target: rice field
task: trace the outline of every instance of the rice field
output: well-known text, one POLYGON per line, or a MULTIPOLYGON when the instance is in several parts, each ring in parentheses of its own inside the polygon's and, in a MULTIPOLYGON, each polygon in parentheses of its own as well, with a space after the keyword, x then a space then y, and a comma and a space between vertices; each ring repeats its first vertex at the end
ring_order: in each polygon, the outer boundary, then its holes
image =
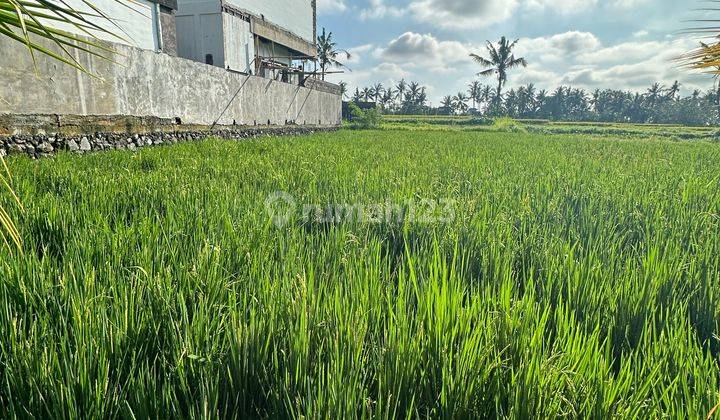
POLYGON ((159 148, 39 160, 9 159, 15 189, 27 209, 19 214, 10 196, 0 195, 3 205, 14 212, 24 243, 23 254, 0 252, 0 418, 599 418, 707 418, 720 399, 720 142, 602 136, 417 129, 411 130, 345 131, 292 138, 266 138, 242 142, 215 140, 159 148), (353 216, 326 213, 340 204, 364 209, 353 216), (383 217, 384 205, 392 209, 392 217, 383 217))

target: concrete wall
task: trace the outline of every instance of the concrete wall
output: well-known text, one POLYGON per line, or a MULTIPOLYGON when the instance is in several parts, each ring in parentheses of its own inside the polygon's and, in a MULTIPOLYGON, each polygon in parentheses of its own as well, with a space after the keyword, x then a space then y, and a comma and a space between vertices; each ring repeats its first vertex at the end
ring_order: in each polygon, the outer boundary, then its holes
POLYGON ((250 23, 242 18, 224 12, 222 15, 224 34, 225 67, 232 70, 248 74, 254 73, 255 63, 255 44, 253 35, 250 30, 250 23))
POLYGON ((309 0, 227 0, 227 3, 235 7, 248 11, 254 15, 259 16, 264 16, 265 20, 275 24, 288 31, 300 37, 310 43, 314 43, 314 35, 313 2, 309 0))
MULTIPOLYGON (((119 2, 115 0, 98 0, 92 2, 94 6, 113 19, 113 23, 100 16, 96 17, 88 16, 89 20, 104 29, 123 38, 122 39, 101 31, 91 31, 95 36, 105 40, 122 43, 150 50, 159 50, 157 3, 145 0, 134 0, 130 2, 119 2)), ((98 14, 82 0, 63 0, 66 4, 77 10, 94 15, 98 14)), ((52 25, 62 30, 81 35, 86 35, 72 24, 52 21, 52 25)))
POLYGON ((21 43, 0 39, 0 57, 14 57, 0 64, 0 114, 116 115, 178 119, 184 124, 211 125, 230 104, 219 123, 225 125, 283 125, 287 123, 332 126, 341 123, 341 97, 335 94, 252 76, 246 76, 188 60, 116 44, 115 64, 87 54, 78 54, 79 61, 91 71, 101 76, 104 80, 97 80, 70 67, 38 55, 37 78, 31 58, 21 43))
POLYGON ((213 65, 225 68, 225 61, 223 39, 223 19, 219 1, 196 1, 180 3, 176 16, 176 21, 178 48, 178 56, 207 64, 211 55, 213 65))

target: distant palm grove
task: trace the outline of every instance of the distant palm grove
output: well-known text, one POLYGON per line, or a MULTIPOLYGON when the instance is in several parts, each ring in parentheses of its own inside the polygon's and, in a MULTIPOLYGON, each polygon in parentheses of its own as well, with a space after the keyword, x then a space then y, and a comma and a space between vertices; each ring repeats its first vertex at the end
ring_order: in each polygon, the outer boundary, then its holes
POLYGON ((498 95, 496 88, 476 82, 471 83, 466 92, 445 96, 436 107, 428 101, 426 89, 418 83, 401 80, 396 86, 387 87, 378 84, 361 89, 357 88, 349 98, 354 102, 374 102, 384 112, 390 114, 405 114, 503 116, 526 119, 544 119, 562 121, 586 121, 702 125, 712 125, 720 123, 720 85, 704 92, 696 90, 689 96, 680 96, 680 83, 674 82, 668 87, 656 82, 643 93, 609 89, 598 89, 590 93, 582 89, 562 86, 551 92, 537 88, 532 84, 512 89, 498 95))

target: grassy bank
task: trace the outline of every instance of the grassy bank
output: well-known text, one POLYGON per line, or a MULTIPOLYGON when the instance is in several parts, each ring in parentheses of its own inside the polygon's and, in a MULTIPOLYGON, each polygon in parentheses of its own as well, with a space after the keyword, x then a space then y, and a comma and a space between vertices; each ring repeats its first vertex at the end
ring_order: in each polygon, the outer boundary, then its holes
POLYGON ((512 133, 386 130, 341 132, 298 138, 268 138, 237 143, 218 140, 131 152, 112 152, 82 157, 66 155, 39 161, 11 158, 16 190, 28 209, 16 220, 25 242, 25 255, 0 254, 0 417, 282 417, 447 417, 704 418, 718 402, 720 341, 720 147, 717 143, 512 133), (333 223, 308 220, 295 211, 284 224, 273 223, 266 209, 267 198, 277 191, 287 191, 297 204, 405 203, 449 199, 455 201, 444 219, 373 223, 355 220, 333 223))

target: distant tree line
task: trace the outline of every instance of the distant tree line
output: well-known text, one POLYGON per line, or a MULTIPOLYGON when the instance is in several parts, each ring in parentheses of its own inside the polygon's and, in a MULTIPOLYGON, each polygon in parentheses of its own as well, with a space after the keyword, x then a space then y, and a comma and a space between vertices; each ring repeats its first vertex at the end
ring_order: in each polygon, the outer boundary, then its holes
POLYGON ((667 87, 656 82, 643 93, 611 89, 600 89, 590 92, 577 88, 562 86, 551 92, 537 88, 532 84, 511 89, 499 96, 496 88, 476 82, 471 83, 466 91, 444 97, 438 106, 429 106, 425 88, 418 83, 401 80, 396 86, 386 87, 379 83, 362 89, 358 88, 349 96, 352 102, 374 102, 384 113, 395 114, 467 115, 488 116, 506 116, 525 119, 544 119, 562 121, 580 121, 714 125, 720 123, 720 85, 705 92, 696 90, 684 98, 680 94, 680 84, 675 82, 667 87))
MULTIPOLYGON (((426 89, 416 82, 406 83, 403 79, 394 87, 385 87, 379 84, 356 90, 350 97, 353 102, 375 102, 385 113, 454 115, 509 116, 514 118, 571 121, 649 123, 697 125, 715 125, 720 123, 720 81, 711 89, 705 92, 697 90, 687 97, 681 97, 680 92, 681 85, 677 80, 668 87, 656 82, 643 93, 611 89, 598 89, 592 92, 577 88, 562 86, 551 92, 537 88, 532 84, 503 91, 508 79, 508 72, 527 66, 526 60, 513 54, 518 41, 511 41, 504 36, 496 43, 486 42, 486 56, 471 53, 471 58, 484 68, 477 76, 497 78, 497 86, 484 85, 479 81, 472 82, 465 92, 445 96, 437 107, 430 106, 427 100, 426 89)), ((344 94, 348 85, 341 84, 344 94)))

